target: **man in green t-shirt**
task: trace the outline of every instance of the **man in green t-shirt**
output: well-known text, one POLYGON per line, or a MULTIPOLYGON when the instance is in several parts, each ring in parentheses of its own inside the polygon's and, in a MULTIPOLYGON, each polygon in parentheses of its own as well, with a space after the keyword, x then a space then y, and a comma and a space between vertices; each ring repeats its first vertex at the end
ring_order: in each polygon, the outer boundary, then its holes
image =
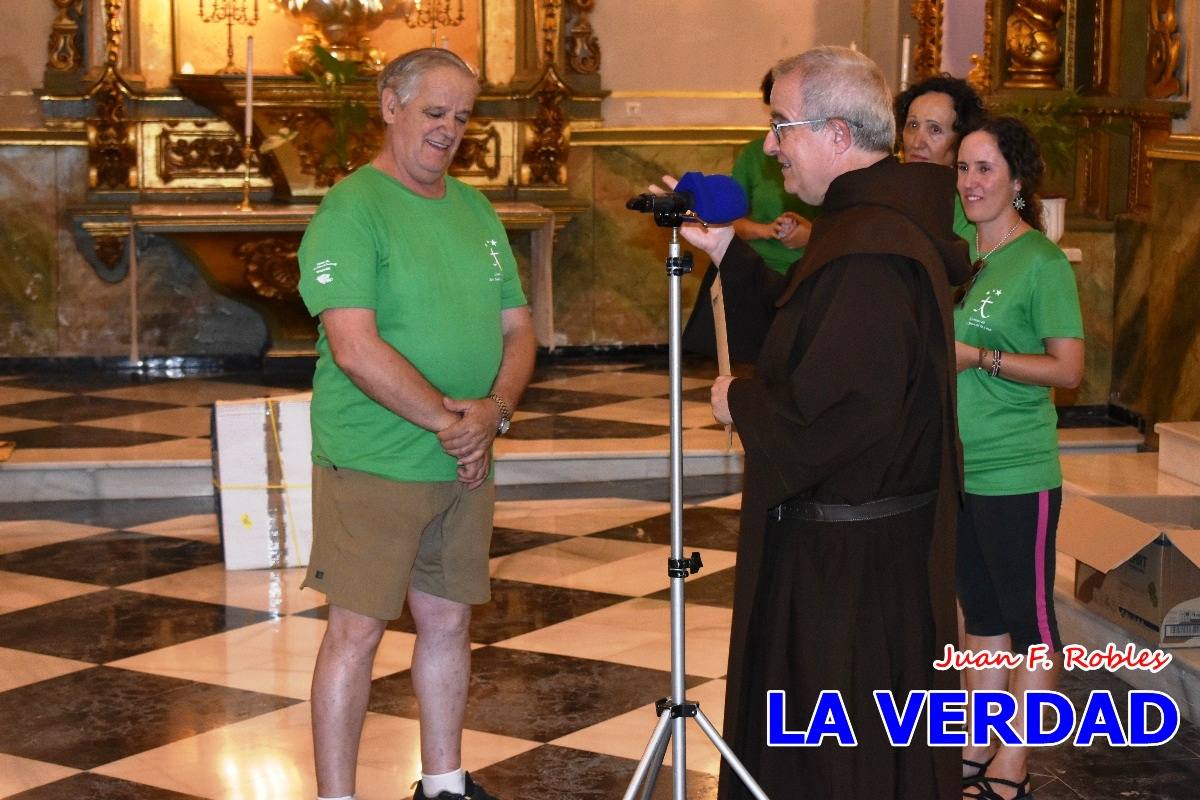
POLYGON ((391 62, 379 76, 381 111, 386 127, 382 149, 375 159, 330 190, 307 229, 300 251, 301 293, 310 313, 320 318, 312 402, 314 546, 304 585, 326 593, 329 603, 328 625, 313 674, 312 709, 318 800, 353 799, 358 748, 370 690, 372 662, 388 621, 400 616, 406 600, 417 627, 411 671, 420 711, 421 778, 414 800, 495 800, 461 769, 461 740, 469 680, 471 605, 490 599, 488 560, 494 498, 489 456, 494 437, 507 431, 512 412, 531 376, 536 348, 531 319, 502 223, 481 193, 446 174, 465 129, 479 89, 475 72, 449 50, 430 48, 412 52, 391 62))

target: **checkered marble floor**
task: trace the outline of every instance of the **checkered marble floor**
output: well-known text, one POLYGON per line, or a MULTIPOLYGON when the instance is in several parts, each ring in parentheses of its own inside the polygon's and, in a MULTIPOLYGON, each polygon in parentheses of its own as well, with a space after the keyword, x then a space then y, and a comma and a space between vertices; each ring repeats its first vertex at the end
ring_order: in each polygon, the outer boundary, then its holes
MULTIPOLYGON (((0 504, 0 720, 0 798, 149 800, 306 798, 314 796, 307 688, 327 609, 321 595, 299 589, 299 570, 228 572, 223 568, 212 497, 0 504)), ((651 703, 669 692, 667 483, 660 480, 501 487, 492 549, 493 601, 474 614, 474 674, 465 745, 466 767, 503 798, 613 798, 621 796, 655 722, 651 703)), ((0 438, 16 442, 12 463, 208 460, 209 422, 212 402, 306 392, 310 376, 275 378, 233 372, 199 377, 50 374, 0 377, 0 438)), ((665 358, 549 361, 540 365, 500 455, 619 451, 666 451, 668 416, 665 358)), ((703 550, 706 568, 688 581, 688 692, 720 726, 739 497, 737 479, 715 476, 687 480, 686 545, 703 550)), ((1192 798, 1200 778, 1200 736, 1190 726, 1167 747, 1152 750, 1056 749, 1035 755, 1039 800, 1085 797, 1192 798)), ((413 642, 411 619, 393 622, 380 649, 360 760, 359 797, 363 800, 406 798, 418 770, 415 714, 408 670, 413 642)), ((685 447, 721 450, 727 439, 706 404, 713 368, 689 361, 684 378, 685 447)), ((694 727, 689 733, 689 797, 713 798, 718 755, 694 727)), ((1128 689, 1112 676, 1070 675, 1066 689, 1080 699, 1094 688, 1128 689)))
MULTIPOLYGON (((322 595, 299 588, 300 570, 224 571, 212 498, 0 504, 0 782, 0 797, 42 800, 97 798, 120 800, 265 800, 315 797, 309 724, 309 681, 327 610, 322 595)), ((492 547, 493 601, 475 611, 472 691, 466 721, 465 766, 500 797, 605 800, 621 796, 655 722, 651 703, 669 692, 668 582, 663 563, 668 553, 669 517, 665 482, 614 482, 585 485, 501 488, 492 547)), ((688 692, 720 727, 739 498, 725 477, 688 480, 684 516, 687 547, 702 550, 706 567, 687 582, 688 692)), ((1200 781, 1200 733, 1188 725, 1169 745, 1154 749, 1060 748, 1036 752, 1033 763, 1039 798, 1193 798, 1200 781)), ((413 622, 405 615, 390 625, 379 652, 360 759, 359 799, 388 800, 408 797, 419 767, 410 667, 413 622)), ((713 798, 718 754, 694 727, 689 732, 689 798, 713 798)), ((1093 688, 1129 689, 1110 675, 1069 674, 1065 689, 1079 704, 1093 688)), ((670 796, 665 780, 655 797, 670 796)))
MULTIPOLYGON (((255 373, 168 376, 93 372, 78 374, 17 375, 0 377, 0 439, 15 443, 12 465, 82 461, 202 461, 211 457, 210 416, 214 401, 294 394, 311 389, 311 372, 270 377, 255 373)), ((539 367, 506 437, 497 443, 497 457, 582 451, 665 452, 669 444, 668 373, 664 356, 616 361, 553 361, 539 367)), ((716 372, 704 362, 688 362, 683 380, 685 447, 719 450, 726 448, 726 435, 710 414, 707 391, 716 372)))

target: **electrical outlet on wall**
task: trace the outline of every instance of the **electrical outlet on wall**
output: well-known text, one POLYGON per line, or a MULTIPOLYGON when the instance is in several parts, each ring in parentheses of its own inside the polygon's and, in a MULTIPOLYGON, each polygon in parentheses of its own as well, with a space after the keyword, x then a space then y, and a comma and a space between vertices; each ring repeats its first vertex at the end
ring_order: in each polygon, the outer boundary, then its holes
POLYGON ((626 101, 625 108, 626 116, 631 117, 641 117, 641 103, 638 101, 626 101))

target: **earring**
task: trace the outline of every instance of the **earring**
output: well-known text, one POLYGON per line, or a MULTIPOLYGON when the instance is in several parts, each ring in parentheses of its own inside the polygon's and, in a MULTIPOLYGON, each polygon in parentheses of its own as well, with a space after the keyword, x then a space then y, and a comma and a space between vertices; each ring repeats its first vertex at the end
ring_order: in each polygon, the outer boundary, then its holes
POLYGON ((1014 208, 1019 211, 1023 210, 1026 206, 1026 201, 1022 195, 1018 193, 1019 194, 1014 195, 1012 202, 1014 208))

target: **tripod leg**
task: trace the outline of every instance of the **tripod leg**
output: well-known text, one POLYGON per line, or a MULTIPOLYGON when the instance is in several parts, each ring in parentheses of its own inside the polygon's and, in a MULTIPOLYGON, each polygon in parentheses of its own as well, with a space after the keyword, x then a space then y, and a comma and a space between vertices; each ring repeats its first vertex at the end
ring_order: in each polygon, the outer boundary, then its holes
POLYGON ((647 782, 649 770, 654 766, 655 772, 649 783, 650 791, 653 791, 653 783, 661 766, 667 744, 670 739, 672 717, 670 713, 663 713, 639 762, 629 785, 622 800, 640 800, 637 789, 647 782))
MULTIPOLYGON (((670 733, 662 738, 657 744, 655 752, 651 755, 650 770, 643 785, 643 789, 639 800, 651 800, 657 783, 658 778, 661 773, 664 759, 668 746, 672 740, 670 733)), ((664 717, 669 717, 670 713, 664 713, 664 717)))
POLYGON ((698 707, 695 719, 702 730, 752 795, 758 800, 769 800, 767 795, 757 783, 720 735, 710 721, 698 707))

